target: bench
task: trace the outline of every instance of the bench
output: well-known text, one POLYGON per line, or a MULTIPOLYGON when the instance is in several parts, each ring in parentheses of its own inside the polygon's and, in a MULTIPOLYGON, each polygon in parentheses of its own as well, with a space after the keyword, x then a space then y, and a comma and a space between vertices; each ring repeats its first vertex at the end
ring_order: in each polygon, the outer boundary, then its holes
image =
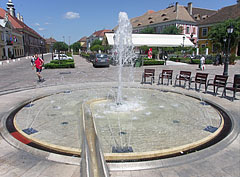
POLYGON ((144 71, 142 75, 142 82, 140 83, 144 84, 142 83, 146 83, 146 78, 150 78, 151 80, 150 84, 151 82, 151 84, 154 83, 155 75, 155 69, 144 69, 144 71))
POLYGON ((190 82, 191 76, 191 72, 189 71, 181 71, 179 72, 181 73, 176 75, 175 84, 176 87, 177 81, 179 81, 179 86, 181 86, 181 82, 184 81, 184 89, 186 86, 186 82, 190 82))
POLYGON ((199 90, 200 92, 201 85, 204 84, 205 86, 205 93, 207 90, 207 81, 208 73, 196 73, 195 77, 191 77, 191 79, 189 83, 189 88, 191 87, 191 83, 195 83, 195 90, 197 90, 197 84, 199 84, 198 92, 199 90))
POLYGON ((172 84, 172 80, 173 70, 162 70, 162 73, 159 74, 158 84, 160 84, 160 80, 161 80, 161 84, 163 84, 163 79, 167 79, 168 80, 167 85, 169 85, 169 81, 171 81, 171 86, 172 84))
POLYGON ((218 89, 222 87, 223 88, 225 88, 227 83, 228 76, 220 75, 215 75, 214 79, 209 79, 207 85, 207 87, 206 92, 209 86, 213 86, 214 95, 217 95, 218 89))
POLYGON ((236 93, 236 92, 240 92, 240 74, 236 74, 235 76, 234 74, 234 80, 233 84, 232 82, 227 82, 226 86, 223 91, 222 96, 225 96, 226 98, 226 90, 229 90, 233 92, 232 102, 233 101, 234 101, 236 93), (228 86, 230 84, 233 86, 228 86))

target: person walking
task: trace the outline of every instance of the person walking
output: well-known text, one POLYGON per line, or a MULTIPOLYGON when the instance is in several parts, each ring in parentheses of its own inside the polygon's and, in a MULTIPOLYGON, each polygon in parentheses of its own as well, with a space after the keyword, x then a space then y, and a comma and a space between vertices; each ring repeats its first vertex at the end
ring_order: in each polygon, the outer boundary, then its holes
POLYGON ((31 58, 31 64, 33 67, 35 62, 35 58, 34 54, 31 58))
POLYGON ((200 69, 203 70, 205 69, 205 64, 204 66, 205 62, 205 58, 202 54, 202 56, 200 60, 200 69))
POLYGON ((36 53, 35 57, 35 61, 33 67, 32 68, 33 70, 35 66, 36 68, 36 73, 38 77, 39 81, 38 79, 39 82, 43 82, 44 80, 41 74, 43 63, 44 65, 44 62, 41 58, 40 59, 36 53))

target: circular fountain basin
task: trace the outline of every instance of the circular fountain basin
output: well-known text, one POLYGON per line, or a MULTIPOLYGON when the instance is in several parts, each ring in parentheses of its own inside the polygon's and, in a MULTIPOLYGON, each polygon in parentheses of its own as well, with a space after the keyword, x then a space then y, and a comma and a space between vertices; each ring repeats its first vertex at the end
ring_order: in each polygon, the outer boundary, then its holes
POLYGON ((93 89, 67 91, 44 97, 40 99, 33 100, 18 111, 14 119, 14 126, 17 131, 32 142, 46 149, 57 151, 72 155, 80 155, 82 138, 81 139, 82 125, 82 104, 87 101, 92 100, 91 109, 100 143, 107 161, 130 160, 139 160, 160 158, 185 153, 205 144, 217 137, 222 130, 224 125, 224 119, 217 109, 205 102, 192 97, 177 93, 163 91, 156 89, 127 88, 123 89, 123 102, 118 106, 115 101, 116 93, 114 88, 93 89), (33 133, 27 134, 25 130, 30 128, 37 131, 33 133), (98 99, 101 98, 101 101, 93 101, 98 99))

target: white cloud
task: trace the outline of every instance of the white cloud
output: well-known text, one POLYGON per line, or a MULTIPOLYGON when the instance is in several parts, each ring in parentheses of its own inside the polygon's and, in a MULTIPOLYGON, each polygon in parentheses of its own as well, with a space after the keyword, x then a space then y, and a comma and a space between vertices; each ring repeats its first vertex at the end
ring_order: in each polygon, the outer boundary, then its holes
POLYGON ((44 28, 38 28, 39 31, 44 31, 46 29, 44 28))
POLYGON ((80 18, 80 17, 79 13, 71 12, 67 12, 64 16, 65 19, 73 19, 80 18))
POLYGON ((48 22, 43 23, 46 25, 50 25, 50 23, 48 22))
POLYGON ((40 24, 38 23, 33 24, 36 26, 40 26, 40 24))

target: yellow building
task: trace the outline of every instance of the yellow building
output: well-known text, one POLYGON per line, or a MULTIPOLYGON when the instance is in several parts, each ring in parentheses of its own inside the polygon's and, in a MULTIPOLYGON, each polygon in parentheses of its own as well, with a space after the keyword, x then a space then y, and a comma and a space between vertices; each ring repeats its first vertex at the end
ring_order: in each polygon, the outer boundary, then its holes
MULTIPOLYGON (((235 19, 240 18, 240 3, 238 0, 237 4, 225 7, 224 7, 221 9, 216 13, 204 20, 198 23, 198 46, 200 49, 208 48, 208 52, 211 54, 212 53, 216 53, 217 51, 217 50, 214 45, 210 39, 208 39, 208 34, 211 29, 212 26, 230 19, 235 19)), ((232 48, 231 53, 234 53, 239 56, 240 54, 240 42, 239 40, 237 45, 233 50, 232 48)))

